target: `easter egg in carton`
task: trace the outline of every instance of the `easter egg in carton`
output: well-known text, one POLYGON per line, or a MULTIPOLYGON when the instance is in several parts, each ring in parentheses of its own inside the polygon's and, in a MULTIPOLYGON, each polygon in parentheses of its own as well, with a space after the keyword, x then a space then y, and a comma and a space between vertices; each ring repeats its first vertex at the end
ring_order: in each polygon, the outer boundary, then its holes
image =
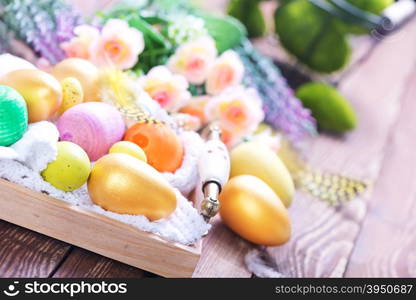
POLYGON ((26 103, 22 96, 15 90, 7 86, 0 85, 0 146, 9 146, 13 144, 19 140, 27 129, 28 123, 28 116, 26 103))
POLYGON ((161 174, 148 164, 127 154, 121 153, 113 153, 104 156, 95 163, 88 181, 88 190, 92 201, 106 210, 121 214, 136 215, 143 215, 152 221, 168 217, 176 208, 176 195, 172 186, 165 180, 161 174))
POLYGON ((0 67, 1 65, 0 73, 0 77, 10 72, 21 69, 36 69, 36 68, 33 64, 26 60, 8 53, 6 53, 0 55, 0 67))
POLYGON ((90 62, 86 60, 78 58, 69 58, 62 61, 54 66, 51 72, 59 81, 61 81, 68 77, 72 77, 78 80, 82 86, 82 89, 84 93, 84 102, 95 101, 100 101, 100 92, 99 81, 100 73, 97 67, 90 62))
POLYGON ((140 160, 147 163, 147 158, 145 152, 136 144, 131 142, 125 141, 121 141, 116 143, 110 148, 109 153, 122 153, 127 154, 140 160))
POLYGON ((126 132, 124 140, 132 142, 136 144, 142 148, 146 154, 148 163, 160 172, 174 172, 181 167, 184 154, 184 148, 178 136, 173 130, 163 123, 149 123, 137 123, 129 128, 126 132))
POLYGON ((100 102, 87 102, 75 106, 67 110, 63 114, 58 120, 57 125, 60 135, 60 140, 72 142, 78 145, 86 151, 91 161, 95 161, 107 154, 111 146, 122 139, 125 131, 125 124, 123 118, 116 108, 108 104, 100 102))
POLYGON ((17 90, 22 95, 26 102, 27 106, 29 123, 37 122, 50 119, 57 111, 61 104, 62 100, 62 89, 60 83, 51 75, 38 69, 23 69, 10 72, 0 77, 0 84, 9 86, 17 90))
POLYGON ((69 192, 79 188, 86 183, 90 173, 91 168, 88 156, 82 148, 72 142, 57 142, 57 156, 55 160, 49 163, 46 169, 41 174, 44 179, 58 189, 69 192))

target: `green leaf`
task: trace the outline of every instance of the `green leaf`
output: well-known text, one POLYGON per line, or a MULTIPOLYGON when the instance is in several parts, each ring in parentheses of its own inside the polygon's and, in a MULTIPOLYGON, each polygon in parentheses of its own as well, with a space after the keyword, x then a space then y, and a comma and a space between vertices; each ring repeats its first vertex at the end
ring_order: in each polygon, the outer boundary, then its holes
POLYGON ((313 117, 317 120, 318 125, 320 129, 326 130, 338 133, 342 133, 354 129, 357 124, 357 117, 352 107, 346 99, 333 87, 324 83, 316 82, 312 82, 303 85, 298 88, 296 92, 296 97, 300 99, 305 107, 309 108, 312 112, 313 117))
POLYGON ((203 15, 199 17, 201 17, 204 19, 207 31, 213 37, 216 42, 217 49, 221 53, 229 49, 231 49, 239 45, 246 36, 247 34, 245 27, 237 20, 229 16, 220 17, 216 17, 209 15, 203 15))
POLYGON ((158 32, 148 23, 138 16, 130 16, 127 20, 130 26, 133 27, 142 32, 144 37, 146 41, 150 41, 159 45, 163 47, 164 48, 170 48, 171 46, 168 40, 166 39, 158 32))
POLYGON ((338 70, 344 67, 349 61, 351 50, 347 39, 344 33, 336 25, 336 19, 332 15, 310 3, 308 0, 294 0, 282 6, 277 9, 275 15, 276 31, 279 36, 282 45, 301 62, 317 72, 330 73, 338 70))

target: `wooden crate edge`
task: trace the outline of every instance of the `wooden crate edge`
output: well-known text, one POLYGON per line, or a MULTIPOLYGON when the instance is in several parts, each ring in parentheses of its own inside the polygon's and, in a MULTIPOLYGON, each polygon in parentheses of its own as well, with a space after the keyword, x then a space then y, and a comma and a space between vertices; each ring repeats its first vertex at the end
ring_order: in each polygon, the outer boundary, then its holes
POLYGON ((5 180, 0 179, 0 219, 29 229, 63 241, 136 267, 167 277, 191 277, 199 260, 201 253, 201 242, 197 243, 196 247, 191 247, 169 242, 154 234, 145 232, 126 224, 95 212, 89 211, 5 180))

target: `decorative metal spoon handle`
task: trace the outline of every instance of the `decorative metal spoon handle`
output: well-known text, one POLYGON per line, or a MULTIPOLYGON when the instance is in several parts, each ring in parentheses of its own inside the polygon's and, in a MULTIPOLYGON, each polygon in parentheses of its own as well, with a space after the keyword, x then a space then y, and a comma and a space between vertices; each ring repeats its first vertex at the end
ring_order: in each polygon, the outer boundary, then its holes
POLYGON ((201 154, 199 162, 199 171, 202 184, 202 190, 204 194, 204 200, 202 201, 200 210, 202 215, 207 222, 218 213, 220 207, 219 196, 222 188, 228 180, 230 171, 230 160, 227 148, 221 140, 221 130, 215 125, 211 125, 208 129, 208 136, 203 153, 201 154))

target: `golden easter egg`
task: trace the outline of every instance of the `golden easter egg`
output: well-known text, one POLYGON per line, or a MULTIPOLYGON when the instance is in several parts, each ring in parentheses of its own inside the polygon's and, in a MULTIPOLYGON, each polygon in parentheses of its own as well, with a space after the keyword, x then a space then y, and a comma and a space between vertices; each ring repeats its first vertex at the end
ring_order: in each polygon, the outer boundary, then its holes
POLYGON ((60 83, 52 76, 45 72, 35 69, 23 69, 19 70, 13 71, 4 75, 0 78, 0 84, 6 85, 11 87, 18 91, 22 95, 26 102, 28 110, 29 123, 36 122, 49 119, 53 116, 60 106, 62 101, 62 91, 60 83))
POLYGON ((145 153, 142 148, 140 148, 137 144, 127 141, 121 141, 116 143, 110 148, 109 153, 122 153, 127 154, 138 159, 142 160, 142 161, 147 163, 147 158, 145 153))
POLYGON ((270 186, 287 207, 289 207, 293 200, 295 189, 293 180, 287 168, 275 152, 268 146, 260 142, 243 142, 232 150, 230 155, 231 161, 231 172, 230 177, 241 175, 252 175, 257 177, 262 180, 270 186))
POLYGON ((282 202, 271 188, 264 182, 258 178, 250 175, 241 175, 232 178, 225 186, 220 195, 220 214, 223 222, 233 231, 245 239, 256 244, 270 246, 275 246, 283 244, 289 240, 291 233, 291 224, 287 210, 282 202))
POLYGON ((62 61, 53 67, 51 74, 56 77, 60 81, 61 81, 68 77, 74 77, 81 83, 84 94, 84 102, 95 101, 100 101, 99 88, 99 71, 97 67, 90 62, 86 60, 78 58, 69 58, 62 61))
POLYGON ((122 214, 139 215, 143 215, 152 221, 167 217, 175 211, 176 207, 176 195, 174 190, 164 178, 161 173, 157 172, 154 168, 144 162, 129 155, 120 153, 112 153, 104 156, 97 161, 93 167, 88 183, 88 191, 91 198, 94 203, 109 211, 122 214))

